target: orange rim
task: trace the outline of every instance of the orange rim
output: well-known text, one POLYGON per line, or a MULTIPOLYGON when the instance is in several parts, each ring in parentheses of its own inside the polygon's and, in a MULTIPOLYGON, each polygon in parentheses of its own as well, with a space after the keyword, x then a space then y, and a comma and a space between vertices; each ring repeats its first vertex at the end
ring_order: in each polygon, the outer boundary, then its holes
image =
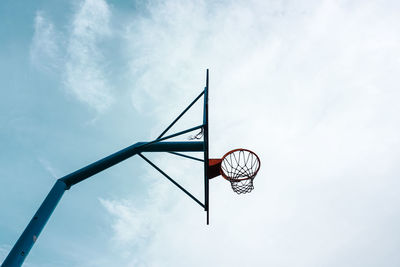
POLYGON ((261 162, 257 154, 250 150, 246 149, 238 148, 239 149, 235 149, 228 152, 220 159, 222 160, 221 163, 220 174, 227 180, 231 182, 237 182, 245 180, 252 179, 256 176, 260 168, 261 164, 261 162), (225 174, 222 168, 222 164, 227 156, 237 151, 246 151, 252 154, 256 157, 256 161, 258 162, 258 166, 254 174, 249 177, 240 179, 235 179, 231 178, 225 174))

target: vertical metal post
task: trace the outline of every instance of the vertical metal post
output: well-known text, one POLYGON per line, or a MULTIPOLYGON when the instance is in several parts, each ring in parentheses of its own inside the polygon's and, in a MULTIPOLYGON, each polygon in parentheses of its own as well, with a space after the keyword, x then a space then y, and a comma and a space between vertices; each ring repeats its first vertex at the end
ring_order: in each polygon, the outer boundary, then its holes
POLYGON ((21 266, 41 232, 48 220, 58 203, 66 189, 66 184, 62 181, 58 180, 55 184, 26 228, 4 261, 1 266, 4 267, 8 267, 21 266))
POLYGON ((207 68, 206 77, 206 84, 204 96, 204 115, 203 119, 204 129, 204 172, 205 176, 204 180, 205 194, 205 206, 207 226, 209 223, 209 180, 208 176, 209 154, 209 146, 208 125, 208 100, 209 78, 209 71, 207 68))

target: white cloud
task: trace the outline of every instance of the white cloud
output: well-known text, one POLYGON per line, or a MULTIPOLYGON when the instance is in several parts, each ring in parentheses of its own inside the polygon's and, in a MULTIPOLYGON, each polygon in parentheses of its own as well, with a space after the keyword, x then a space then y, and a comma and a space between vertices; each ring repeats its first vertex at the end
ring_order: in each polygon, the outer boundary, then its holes
POLYGON ((37 12, 35 17, 34 26, 34 34, 31 45, 30 50, 30 58, 32 63, 38 68, 44 71, 50 71, 48 72, 59 70, 60 64, 59 38, 57 33, 54 27, 53 23, 44 16, 43 12, 37 12))
POLYGON ((122 244, 126 244, 127 242, 138 243, 148 234, 146 230, 148 222, 148 214, 143 214, 142 210, 137 210, 132 204, 127 201, 113 201, 102 199, 100 199, 101 204, 106 208, 106 210, 116 218, 112 228, 115 232, 115 237, 116 241, 122 244))
POLYGON ((46 159, 42 158, 38 158, 39 163, 43 166, 46 171, 49 172, 53 179, 54 178, 60 177, 59 172, 58 170, 54 168, 50 161, 49 161, 46 159))
POLYGON ((8 253, 11 249, 11 247, 12 246, 3 244, 1 245, 0 246, 0 261, 3 262, 3 260, 7 257, 8 253))
POLYGON ((96 109, 99 112, 103 111, 109 107, 113 101, 111 90, 111 86, 106 77, 106 71, 107 61, 103 56, 99 45, 111 35, 110 22, 111 13, 106 2, 102 0, 87 0, 82 2, 72 22, 70 36, 68 41, 66 69, 64 82, 69 91, 81 101, 96 109))
MULTIPOLYGON (((116 217, 113 225, 117 242, 130 223, 119 223, 124 214, 141 214, 133 225, 145 230, 147 225, 158 231, 145 232, 149 241, 130 257, 147 266, 375 266, 397 266, 400 262, 394 251, 400 248, 396 223, 399 219, 398 161, 400 156, 399 121, 397 74, 400 70, 398 46, 400 42, 397 27, 399 20, 394 7, 363 2, 347 5, 332 0, 301 5, 290 1, 275 5, 264 1, 224 2, 216 5, 203 2, 168 1, 149 4, 149 17, 137 17, 127 28, 125 37, 134 88, 132 100, 143 99, 138 109, 148 109, 148 102, 157 107, 155 114, 162 125, 181 109, 188 95, 194 95, 204 84, 204 68, 211 67, 210 113, 211 156, 220 156, 227 150, 240 146, 252 149, 260 155, 262 162, 260 173, 256 179, 254 193, 240 197, 231 195, 228 183, 220 179, 211 181, 211 226, 204 226, 203 213, 182 199, 184 195, 171 197, 176 203, 165 212, 155 204, 147 213, 148 205, 141 207, 128 202, 105 202, 108 211, 116 217), (164 218, 155 222, 147 218, 164 218)), ((194 181, 199 175, 187 169, 184 177, 194 181)), ((132 243, 141 230, 127 235, 132 243)), ((183 166, 164 160, 166 166, 183 166)), ((157 199, 156 194, 149 194, 150 199, 157 199)))
POLYGON ((35 19, 35 29, 30 52, 31 62, 38 68, 45 71, 57 73, 62 73, 62 80, 66 90, 81 102, 86 104, 98 112, 103 112, 113 103, 114 99, 112 92, 112 86, 107 76, 107 69, 110 59, 106 59, 103 54, 104 43, 111 40, 112 32, 110 25, 111 15, 109 7, 104 0, 85 0, 79 4, 66 34, 57 30, 52 21, 46 18, 42 12, 37 12, 35 19))
MULTIPOLYGON (((398 7, 394 4, 378 5, 371 1, 348 4, 335 1, 312 3, 253 1, 192 2, 171 0, 148 3, 146 16, 135 15, 124 30, 124 50, 129 68, 124 75, 131 90, 132 103, 137 110, 151 113, 160 123, 150 131, 159 131, 203 88, 205 69, 211 68, 210 115, 211 157, 219 157, 232 148, 243 147, 257 151, 262 161, 260 173, 256 179, 254 193, 236 198, 231 191, 229 183, 219 178, 211 180, 211 226, 205 226, 202 210, 169 183, 151 181, 147 199, 141 202, 136 199, 100 199, 100 203, 111 216, 114 235, 110 242, 114 254, 120 256, 121 266, 341 266, 398 266, 400 262, 396 252, 400 249, 397 227, 400 217, 398 181, 400 150, 400 130, 397 77, 400 70, 399 63, 398 7)), ((58 65, 59 39, 52 23, 39 12, 35 20, 35 33, 31 48, 31 61, 46 70, 59 66, 65 66, 64 81, 67 89, 78 99, 100 112, 106 110, 115 99, 111 94, 112 82, 107 77, 107 61, 102 52, 101 43, 112 35, 110 8, 105 1, 88 0, 81 3, 74 17, 68 37, 66 63, 58 65)), ((171 177, 183 178, 183 185, 201 197, 201 172, 184 162, 178 163, 168 157, 162 157, 160 165, 171 177)))
POLYGON ((176 200, 176 195, 170 183, 162 180, 154 170, 148 169, 153 173, 146 177, 149 184, 149 190, 147 194, 152 196, 139 204, 131 199, 116 199, 112 200, 99 198, 100 202, 112 217, 112 222, 111 226, 113 231, 113 236, 111 246, 114 255, 118 255, 121 265, 126 266, 141 266, 145 261, 145 256, 141 256, 141 252, 146 253, 146 249, 154 240, 154 235, 157 235, 158 229, 167 216, 166 211, 172 209, 169 207, 174 206, 174 200, 176 200), (158 179, 153 179, 158 176, 158 179))

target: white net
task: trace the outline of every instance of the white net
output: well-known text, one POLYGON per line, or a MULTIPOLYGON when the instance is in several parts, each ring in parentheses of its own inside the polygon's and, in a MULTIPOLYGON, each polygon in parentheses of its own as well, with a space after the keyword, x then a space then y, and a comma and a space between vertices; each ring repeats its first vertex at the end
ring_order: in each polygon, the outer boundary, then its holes
POLYGON ((221 164, 222 175, 229 181, 231 182, 232 189, 239 194, 247 193, 251 192, 254 188, 253 181, 260 167, 260 161, 257 155, 253 152, 249 150, 243 149, 236 149, 226 154, 223 158, 221 164))

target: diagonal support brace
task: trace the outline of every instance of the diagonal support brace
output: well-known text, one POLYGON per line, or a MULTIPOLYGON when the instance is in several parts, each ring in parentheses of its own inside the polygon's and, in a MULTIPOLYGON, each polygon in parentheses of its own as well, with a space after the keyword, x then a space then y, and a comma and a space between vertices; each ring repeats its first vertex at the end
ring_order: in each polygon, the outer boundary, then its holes
POLYGON ((153 163, 148 159, 140 153, 137 154, 153 167, 163 175, 175 185, 191 198, 196 202, 202 207, 205 208, 205 205, 195 197, 179 184, 169 176, 153 163))
POLYGON ((187 106, 176 119, 157 137, 157 140, 163 137, 166 132, 184 115, 198 100, 204 93, 204 91, 202 91, 191 103, 188 107, 187 106))
POLYGON ((168 153, 179 156, 194 160, 202 162, 204 162, 204 160, 199 158, 194 157, 187 155, 175 152, 168 152, 168 153))

